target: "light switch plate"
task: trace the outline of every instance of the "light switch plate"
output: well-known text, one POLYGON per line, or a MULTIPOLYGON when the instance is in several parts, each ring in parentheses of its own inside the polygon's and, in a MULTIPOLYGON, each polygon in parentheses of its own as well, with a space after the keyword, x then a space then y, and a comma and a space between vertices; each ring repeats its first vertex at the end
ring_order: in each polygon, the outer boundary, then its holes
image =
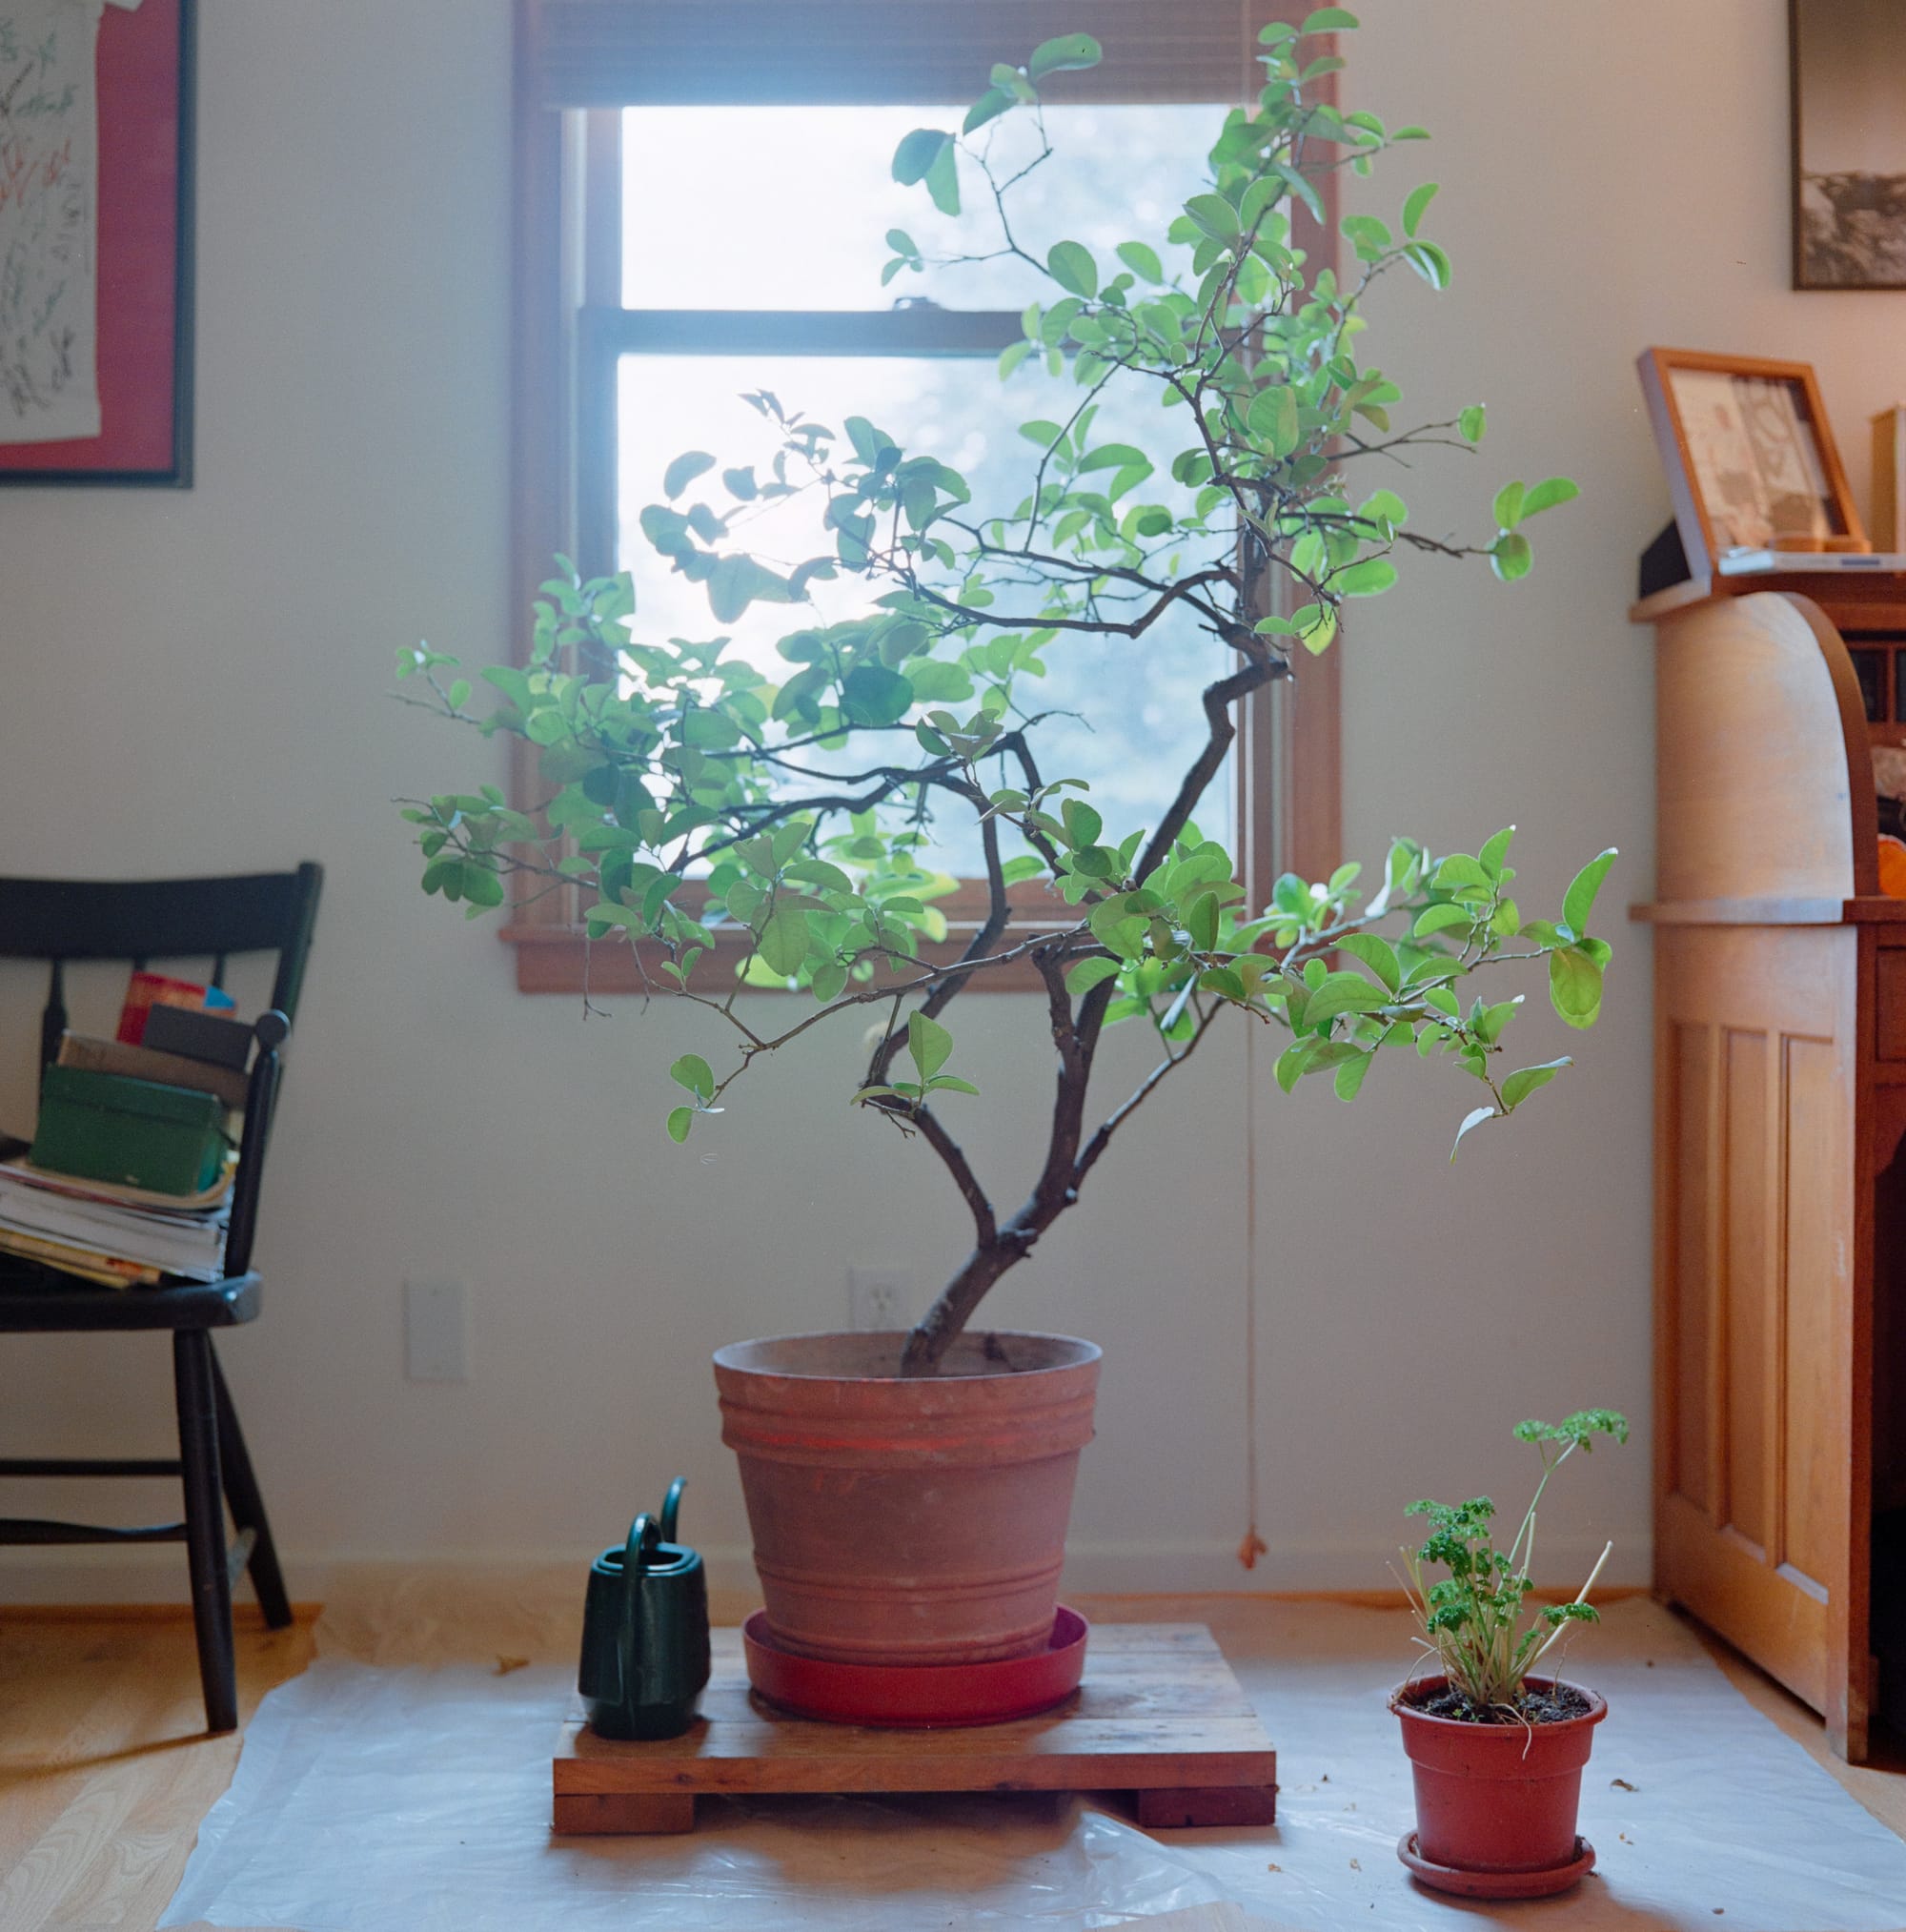
POLYGON ((403 1288, 405 1370, 407 1379, 419 1382, 464 1382, 469 1379, 464 1285, 458 1281, 404 1281, 403 1288))

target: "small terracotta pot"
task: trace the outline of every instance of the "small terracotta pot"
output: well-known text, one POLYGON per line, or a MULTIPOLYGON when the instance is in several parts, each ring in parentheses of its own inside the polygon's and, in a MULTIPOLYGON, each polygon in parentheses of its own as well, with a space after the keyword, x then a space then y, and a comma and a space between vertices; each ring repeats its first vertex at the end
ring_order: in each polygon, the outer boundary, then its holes
MULTIPOLYGON (((1576 1828, 1581 1775, 1591 1754, 1593 1728, 1608 1715, 1605 1700, 1582 1689, 1591 1708, 1581 1717, 1548 1723, 1489 1725, 1429 1715, 1414 1704, 1448 1688, 1440 1677, 1417 1680, 1392 1694, 1389 1705, 1401 1721, 1404 1747, 1412 1766, 1417 1820, 1417 1845, 1423 1859, 1436 1866, 1479 1873, 1541 1873, 1568 1863, 1577 1856, 1576 1828)), ((1556 1679, 1529 1678, 1533 1688, 1551 1689, 1556 1679)))
POLYGON ((738 1454, 771 1639, 784 1651, 848 1664, 961 1664, 1029 1656, 1049 1641, 1079 1453, 1089 1440, 1101 1350, 1089 1342, 1036 1333, 962 1334, 934 1377, 899 1378, 904 1333, 849 1332, 781 1337, 730 1345, 714 1355, 725 1441, 738 1454))

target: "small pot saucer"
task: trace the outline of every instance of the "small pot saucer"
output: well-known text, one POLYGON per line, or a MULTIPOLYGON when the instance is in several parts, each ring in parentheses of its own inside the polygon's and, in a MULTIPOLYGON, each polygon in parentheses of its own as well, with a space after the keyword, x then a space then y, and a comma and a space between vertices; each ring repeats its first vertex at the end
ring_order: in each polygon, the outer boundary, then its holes
POLYGON ((790 1653, 775 1645, 763 1612, 756 1611, 742 1626, 748 1678, 760 1697, 791 1715, 826 1721, 902 1728, 931 1728, 990 1724, 1035 1716, 1063 1702, 1077 1688, 1083 1674, 1088 1629, 1085 1617, 1062 1604, 1046 1647, 1029 1657, 964 1665, 872 1665, 833 1662, 790 1653))
POLYGON ((1514 1900, 1551 1897, 1569 1889, 1593 1869, 1596 1855, 1592 1844, 1577 1835, 1574 1858, 1557 1866, 1524 1872, 1473 1871, 1435 1864, 1423 1858, 1417 1848, 1415 1829, 1411 1829, 1398 1841, 1398 1858, 1418 1881, 1433 1889, 1457 1896, 1484 1900, 1514 1900))

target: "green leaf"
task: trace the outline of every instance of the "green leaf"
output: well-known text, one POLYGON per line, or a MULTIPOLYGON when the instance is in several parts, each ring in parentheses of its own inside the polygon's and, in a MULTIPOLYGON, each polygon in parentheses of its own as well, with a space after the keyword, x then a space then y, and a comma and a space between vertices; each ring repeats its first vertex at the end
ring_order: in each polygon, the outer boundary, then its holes
POLYGON ((1503 1081, 1501 1090, 1505 1108, 1512 1110, 1531 1093, 1551 1081, 1559 1070, 1571 1065, 1572 1060, 1566 1056, 1551 1062, 1516 1070, 1503 1081))
POLYGON ((1618 854, 1617 848, 1608 848, 1594 858, 1576 874, 1564 895, 1563 921, 1579 936, 1585 934, 1602 883, 1618 854))
POLYGON ((961 207, 958 180, 955 144, 949 135, 925 174, 925 186, 934 204, 942 213, 951 215, 959 214, 961 207))
POLYGON ((1347 1103, 1355 1098, 1375 1057, 1374 1052, 1362 1052, 1354 1059, 1346 1061, 1338 1067, 1334 1075, 1334 1087, 1337 1097, 1347 1103))
POLYGON ((971 676, 958 665, 932 659, 915 659, 908 661, 904 679, 911 685, 915 702, 936 703, 962 702, 971 699, 974 688, 971 676))
POLYGON ((1236 212, 1225 197, 1215 193, 1206 193, 1191 196, 1184 205, 1186 213, 1197 226, 1214 238, 1227 243, 1239 238, 1240 230, 1236 212))
POLYGON ((907 1016, 907 1049, 923 1082, 931 1079, 944 1064, 951 1052, 952 1039, 948 1030, 917 1009, 907 1016))
POLYGON ((1603 990, 1603 969, 1581 951, 1571 946, 1550 954, 1550 987, 1551 1004, 1558 1015, 1571 1027, 1582 1030, 1593 1026, 1599 1013, 1603 990))
POLYGON ((1118 258, 1136 275, 1154 285, 1162 285, 1166 279, 1159 256, 1153 249, 1142 242, 1128 241, 1118 245, 1116 252, 1118 258))
POLYGON ((1099 64, 1103 56, 1102 45, 1089 33, 1076 32, 1046 40, 1035 49, 1027 64, 1026 73, 1035 83, 1053 72, 1087 70, 1099 64))
POLYGON ((1114 442, 1099 446, 1090 451, 1080 462, 1079 469, 1082 474, 1097 470, 1109 468, 1121 470, 1143 466, 1148 475, 1151 468, 1149 458, 1134 445, 1114 442))
POLYGON ((1316 1035, 1308 1035, 1294 1043, 1280 1055, 1274 1069, 1276 1081, 1285 1093, 1290 1092, 1321 1044, 1316 1035))
POLYGON ((671 500, 679 495, 695 478, 715 467, 716 458, 703 452, 692 451, 679 456, 668 465, 663 478, 663 492, 671 500))
POLYGON ((1486 407, 1479 404, 1467 407, 1461 413, 1458 419, 1460 432, 1464 438, 1472 445, 1477 444, 1482 440, 1486 431, 1486 407))
POLYGON ((1345 936, 1338 944, 1341 950, 1360 960, 1371 969, 1389 991, 1394 993, 1400 988, 1402 978, 1401 966, 1394 950, 1386 939, 1374 933, 1353 933, 1345 936))
POLYGON ((1096 810, 1080 800, 1068 798, 1062 803, 1061 811, 1066 843, 1074 848, 1087 847, 1097 843, 1103 831, 1103 820, 1096 810))
POLYGON ((1493 498, 1492 512, 1500 530, 1513 530, 1523 515, 1526 494, 1525 485, 1518 481, 1511 481, 1502 486, 1493 498))
POLYGON ((1467 1115, 1459 1128, 1450 1157, 1452 1163, 1464 1137, 1474 1128, 1486 1121, 1497 1117, 1493 1106, 1484 1106, 1476 1108, 1467 1115))
POLYGON ((698 1055, 686 1054, 677 1059, 670 1068, 670 1078, 704 1102, 712 1098, 716 1083, 708 1063, 698 1055))
POLYGON ((1329 587, 1343 596, 1363 597, 1381 595, 1396 582, 1398 574, 1395 566, 1387 557, 1376 556, 1366 558, 1334 574, 1329 587))
POLYGON ((1215 949, 1220 911, 1217 896, 1214 892, 1206 891, 1197 895, 1185 917, 1192 947, 1198 951, 1207 953, 1215 949))
POLYGON ((1366 1012, 1377 1010, 1389 1003, 1387 992, 1372 986, 1359 974, 1339 970, 1328 974, 1306 1006, 1304 1020, 1307 1030, 1316 1030, 1325 1021, 1348 1012, 1366 1012))
POLYGON ((1289 455, 1296 447, 1301 433, 1295 392, 1288 386, 1280 385, 1262 389, 1253 397, 1247 414, 1247 427, 1253 438, 1266 446, 1279 458, 1289 455))
POLYGON ((1428 183, 1420 186, 1411 193, 1405 202, 1402 218, 1404 231, 1409 237, 1415 237, 1422 217, 1430 203, 1438 192, 1439 183, 1428 183))
POLYGON ((1343 8, 1331 6, 1317 10, 1308 16, 1299 30, 1300 36, 1328 31, 1355 30, 1359 24, 1357 17, 1343 8))
POLYGON ((1548 509, 1574 499, 1580 496, 1580 489, 1571 479, 1557 477, 1545 479, 1529 489, 1521 507, 1521 518, 1525 519, 1548 509))
POLYGON ((790 595, 786 581, 745 554, 735 554, 718 559, 707 580, 707 594, 712 614, 723 624, 738 620, 754 601, 789 602, 790 595))
POLYGON ((1449 288, 1451 277, 1451 265, 1446 253, 1436 244, 1419 240, 1408 243, 1402 251, 1404 257, 1432 288, 1441 291, 1449 288))
POLYGON ((1483 846, 1479 855, 1479 861, 1483 870, 1491 884, 1502 880, 1507 854, 1516 828, 1512 824, 1494 834, 1483 846))
POLYGON ((847 968, 837 961, 829 961, 816 967, 811 976, 811 989, 817 1002, 824 1006, 838 998, 844 989, 848 976, 847 968))
POLYGON ((793 977, 806 958, 810 938, 806 914, 799 907, 778 906, 761 928, 757 944, 760 958, 774 973, 782 978, 793 977))
POLYGON ((1102 957, 1091 957, 1077 963, 1065 970, 1065 983, 1068 993, 1076 998, 1090 990, 1094 986, 1115 976, 1121 969, 1121 962, 1102 957))
POLYGON ((915 688, 908 677, 879 664, 863 662, 849 673, 842 685, 842 710, 850 722, 878 727, 899 722, 915 700, 915 688))
POLYGON ((941 1074, 924 1083, 928 1091, 954 1091, 976 1096, 980 1090, 974 1084, 955 1076, 941 1074))
POLYGON ((1490 875, 1478 859, 1468 854, 1456 853, 1446 857, 1439 864, 1430 885, 1437 890, 1451 890, 1467 886, 1487 886, 1491 883, 1490 875))
POLYGON ((1292 625, 1308 651, 1314 655, 1321 654, 1328 645, 1336 633, 1337 618, 1335 610, 1328 605, 1313 604, 1302 607, 1292 615, 1292 625))
POLYGON ((916 185, 923 181, 943 152, 950 149, 953 137, 941 130, 914 129, 902 138, 894 153, 891 172, 894 179, 902 186, 916 185))
POLYGON ((997 86, 988 89, 969 109, 963 123, 963 132, 969 133, 1009 110, 1015 103, 1015 95, 1006 89, 997 86))
POLYGON ((1417 919, 1412 928, 1412 938, 1424 938, 1440 931, 1470 927, 1476 915, 1470 907, 1447 904, 1430 906, 1417 919))
POLYGON ((1532 563, 1532 552, 1528 539, 1516 531, 1507 531, 1498 537, 1490 551, 1491 567, 1498 579, 1506 582, 1517 580, 1528 575, 1532 563))
POLYGON ((1047 266, 1056 280, 1070 293, 1086 299, 1094 298, 1099 287, 1096 264, 1090 252, 1076 241, 1063 240, 1054 244, 1048 252, 1047 266))
POLYGON ((669 1112, 666 1123, 666 1129, 671 1139, 678 1144, 685 1143, 691 1129, 695 1111, 689 1107, 679 1107, 669 1112))

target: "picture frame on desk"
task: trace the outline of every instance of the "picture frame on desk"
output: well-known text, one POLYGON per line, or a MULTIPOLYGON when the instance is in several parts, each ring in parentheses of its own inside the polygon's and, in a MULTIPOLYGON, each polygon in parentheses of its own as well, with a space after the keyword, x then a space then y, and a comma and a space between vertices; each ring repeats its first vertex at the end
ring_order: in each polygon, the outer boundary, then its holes
POLYGON ((1898 106, 1906 96, 1906 29, 1894 0, 1789 0, 1793 228, 1793 286, 1796 291, 1906 289, 1906 118, 1898 106))
MULTIPOLYGON (((14 172, 30 190, 0 205, 0 254, 24 266, 0 292, 0 486, 189 486, 192 480, 193 368, 193 79, 196 0, 108 0, 104 8, 62 8, 39 44, 14 101, 14 172)), ((9 38, 18 54, 20 24, 0 2, 0 88, 21 77, 25 62, 7 60, 9 38)))
POLYGON ((1651 346, 1642 352, 1637 364, 1653 429, 1668 480, 1690 575, 1709 579, 1722 557, 1733 550, 1869 551, 1870 545, 1847 482, 1813 368, 1807 363, 1651 346))

